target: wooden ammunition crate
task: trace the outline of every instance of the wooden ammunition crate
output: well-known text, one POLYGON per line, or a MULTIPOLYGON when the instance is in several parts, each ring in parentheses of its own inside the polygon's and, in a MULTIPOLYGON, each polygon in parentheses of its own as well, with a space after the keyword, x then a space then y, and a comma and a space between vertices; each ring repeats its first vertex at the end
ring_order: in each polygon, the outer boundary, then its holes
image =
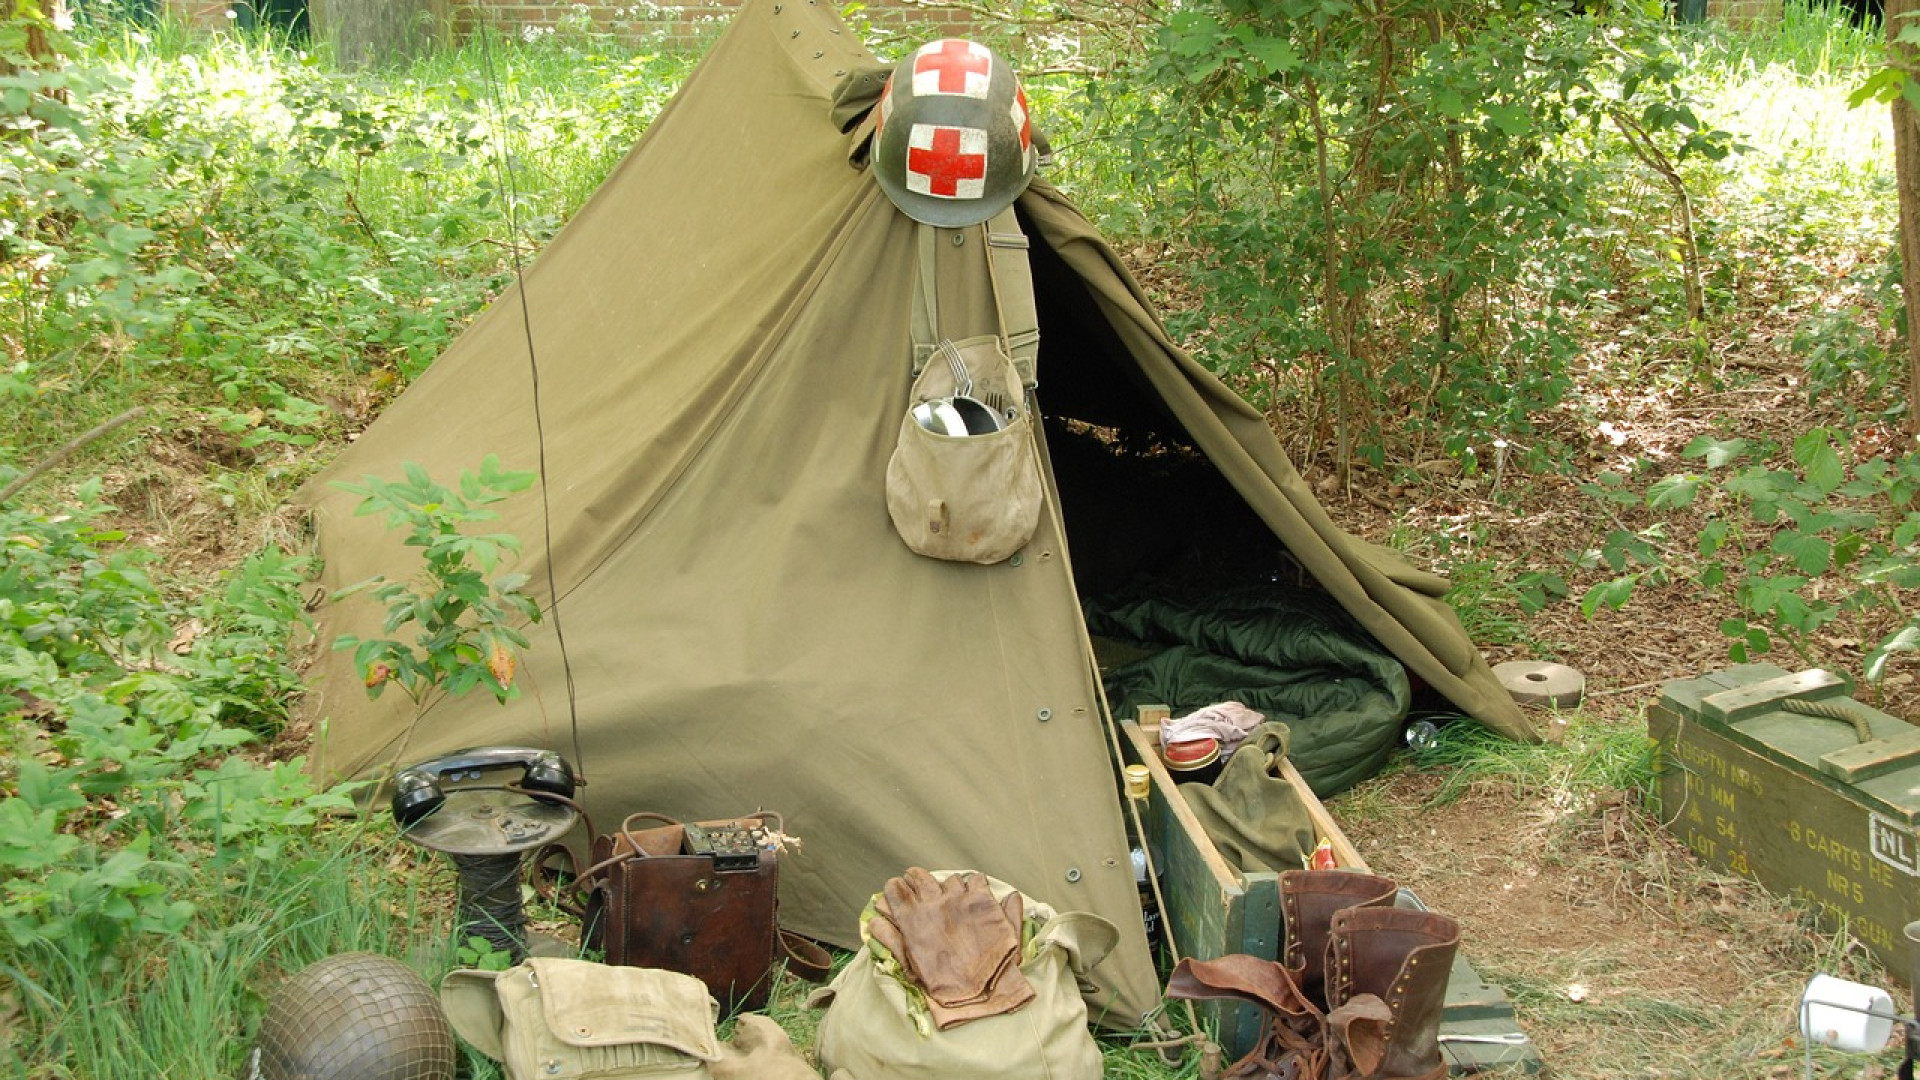
MULTIPOLYGON (((1238 952, 1270 960, 1277 959, 1283 943, 1278 874, 1267 872, 1239 873, 1218 853, 1155 751, 1164 708, 1142 707, 1138 723, 1121 723, 1128 762, 1146 765, 1152 782, 1144 817, 1150 844, 1158 856, 1166 924, 1183 955, 1202 960, 1238 952)), ((1511 1004, 1501 989, 1482 980, 1463 954, 1457 957, 1450 976, 1442 1030, 1442 1050, 1455 1074, 1510 1068, 1529 1073, 1540 1071, 1541 1060, 1530 1040, 1518 1028, 1511 1004)), ((1246 1004, 1197 1002, 1196 1007, 1217 1024, 1217 1036, 1230 1061, 1250 1050, 1261 1032, 1261 1010, 1246 1004)), ((1282 761, 1282 775, 1301 793, 1317 833, 1330 843, 1338 866, 1364 871, 1369 869, 1352 843, 1290 763, 1282 761)), ((1404 906, 1422 907, 1417 897, 1403 889, 1399 901, 1404 906)))
POLYGON ((1648 708, 1648 726, 1658 749, 1657 795, 1662 822, 1705 862, 1780 892, 1802 896, 1864 943, 1897 978, 1907 978, 1911 967, 1902 927, 1920 917, 1920 870, 1916 826, 1920 819, 1920 729, 1854 700, 1845 678, 1817 669, 1793 673, 1773 665, 1752 664, 1665 684, 1659 701, 1648 708))

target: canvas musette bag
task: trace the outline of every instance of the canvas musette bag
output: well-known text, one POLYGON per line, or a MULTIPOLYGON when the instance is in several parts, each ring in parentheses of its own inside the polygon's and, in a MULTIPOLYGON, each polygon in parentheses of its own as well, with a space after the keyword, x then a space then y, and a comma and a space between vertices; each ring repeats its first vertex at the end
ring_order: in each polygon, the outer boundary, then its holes
POLYGON ((454 1030, 477 1050, 502 1063, 508 1080, 620 1080, 661 1077, 712 1080, 711 1066, 722 1057, 715 1030, 714 1002, 698 979, 671 971, 612 967, 587 961, 558 958, 532 958, 506 971, 450 971, 441 984, 441 999, 454 1030))
MULTIPOLYGON (((863 945, 830 984, 812 993, 807 1004, 823 1008, 814 1048, 830 1080, 1100 1080, 1103 1073, 1102 1053, 1088 1026, 1089 1015, 1079 982, 1114 948, 1119 935, 1112 923, 1090 912, 1061 912, 1030 897, 1023 897, 1024 927, 1019 969, 1034 990, 1034 997, 1015 1011, 968 1021, 945 1029, 937 1029, 918 990, 909 990, 897 967, 879 959, 866 943, 868 919, 862 920, 863 945)), ((1004 898, 1014 887, 988 877, 994 898, 1004 898)))
POLYGON ((934 248, 939 231, 923 224, 918 231, 919 254, 912 320, 912 384, 884 481, 889 516, 899 536, 915 553, 945 560, 991 564, 1006 559, 1033 538, 1045 499, 1030 403, 1039 338, 1025 236, 1011 207, 981 227, 999 333, 953 340, 940 337, 934 248), (947 422, 929 427, 927 409, 965 405, 971 412, 946 411, 947 422), (965 434, 951 429, 963 419, 972 420, 991 413, 993 428, 964 424, 965 434))
POLYGON ((818 1080, 818 1076, 777 1022, 758 1014, 736 1016, 732 1039, 722 1042, 716 1036, 717 1005, 699 979, 662 969, 619 967, 573 959, 536 957, 505 971, 453 971, 441 983, 441 1001, 455 1030, 472 1046, 504 1065, 508 1080, 635 1080, 670 1077, 679 1080, 818 1080))
POLYGON ((959 381, 952 363, 966 371, 975 391, 999 401, 1017 403, 1025 395, 999 338, 990 336, 943 343, 941 350, 914 381, 908 414, 903 417, 886 475, 887 506, 897 533, 916 553, 948 560, 995 564, 1025 546, 1037 527, 1044 496, 1030 415, 1019 403, 1007 406, 999 430, 957 436, 928 430, 916 417, 914 407, 950 399, 959 381))

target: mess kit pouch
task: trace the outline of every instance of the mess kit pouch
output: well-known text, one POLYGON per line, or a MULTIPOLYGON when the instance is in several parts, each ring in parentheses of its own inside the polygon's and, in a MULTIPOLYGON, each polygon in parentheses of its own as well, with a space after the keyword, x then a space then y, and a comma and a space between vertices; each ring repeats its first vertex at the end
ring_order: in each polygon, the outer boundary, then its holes
POLYGON ((916 226, 916 277, 910 323, 912 385, 885 483, 889 514, 897 532, 912 551, 933 558, 981 563, 999 562, 1020 549, 1034 536, 1044 495, 1028 394, 1037 384, 1038 323, 1029 258, 1030 243, 1020 227, 1016 207, 1008 206, 974 232, 916 226), (951 341, 942 332, 939 266, 946 260, 973 258, 968 238, 979 236, 999 334, 951 341), (955 375, 953 354, 971 382, 971 394, 1004 421, 998 430, 969 435, 941 434, 921 426, 912 413, 917 405, 952 398, 965 387, 955 375))
POLYGON ((594 838, 589 866, 579 884, 587 893, 582 936, 587 948, 601 950, 608 964, 673 970, 697 977, 728 1010, 760 1008, 768 999, 775 963, 785 956, 777 926, 777 844, 768 840, 768 825, 778 832, 778 814, 762 813, 735 819, 683 824, 653 813, 631 814, 617 831, 594 838), (655 827, 637 829, 633 826, 645 818, 661 823, 655 827))
MULTIPOLYGON (((1089 912, 1060 912, 1026 896, 1021 969, 1036 997, 1015 1011, 973 1020, 942 1030, 935 1028, 923 1002, 864 945, 829 985, 810 995, 809 1005, 825 1007, 814 1045, 818 1058, 832 1080, 1100 1080, 1103 1074, 1101 1051, 1091 1032, 1078 980, 1104 959, 1119 939, 1113 924, 1089 912)), ((988 878, 996 900, 1015 891, 1005 883, 988 878)))
POLYGON ((622 968, 563 958, 532 958, 506 971, 453 970, 441 983, 441 999, 454 1030, 478 1050, 503 1064, 508 1080, 620 1080, 661 1077, 712 1080, 710 1065, 722 1057, 715 1031, 715 1004, 699 979, 666 970, 622 968))
POLYGON ((909 402, 886 473, 888 511, 899 536, 914 552, 935 558, 988 564, 1002 561, 1025 545, 1035 533, 1044 497, 1030 415, 1024 404, 1025 388, 999 337, 986 336, 948 343, 914 378, 909 402), (971 377, 972 397, 998 405, 1005 426, 983 434, 949 435, 928 430, 916 420, 912 407, 955 396, 960 378, 946 358, 950 354, 971 377))

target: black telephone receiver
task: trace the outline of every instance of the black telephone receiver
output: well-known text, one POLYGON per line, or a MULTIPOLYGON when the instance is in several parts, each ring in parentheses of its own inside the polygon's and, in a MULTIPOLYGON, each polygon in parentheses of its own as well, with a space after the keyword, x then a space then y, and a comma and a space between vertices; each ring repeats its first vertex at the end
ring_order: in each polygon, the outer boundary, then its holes
POLYGON ((513 746, 491 746, 464 749, 411 766, 396 774, 390 810, 403 831, 443 806, 451 784, 482 779, 484 773, 518 766, 521 775, 510 785, 526 791, 538 800, 542 794, 571 800, 576 788, 575 774, 568 762, 555 751, 513 746))

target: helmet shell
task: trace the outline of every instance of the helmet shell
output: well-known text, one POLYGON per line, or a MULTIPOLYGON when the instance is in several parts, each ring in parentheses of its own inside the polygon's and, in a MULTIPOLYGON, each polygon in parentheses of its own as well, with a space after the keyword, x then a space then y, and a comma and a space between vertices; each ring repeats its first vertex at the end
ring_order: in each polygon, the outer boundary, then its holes
POLYGON ((940 227, 958 228, 984 222, 1013 203, 1033 177, 1037 161, 1027 100, 1012 67, 991 48, 965 39, 945 38, 921 46, 897 65, 881 95, 872 161, 873 176, 897 208, 914 220, 940 227))
POLYGON ((241 1075, 242 1080, 454 1080, 457 1057, 452 1029, 436 995, 423 979, 399 961, 370 952, 350 952, 324 958, 285 980, 274 992, 241 1075))

